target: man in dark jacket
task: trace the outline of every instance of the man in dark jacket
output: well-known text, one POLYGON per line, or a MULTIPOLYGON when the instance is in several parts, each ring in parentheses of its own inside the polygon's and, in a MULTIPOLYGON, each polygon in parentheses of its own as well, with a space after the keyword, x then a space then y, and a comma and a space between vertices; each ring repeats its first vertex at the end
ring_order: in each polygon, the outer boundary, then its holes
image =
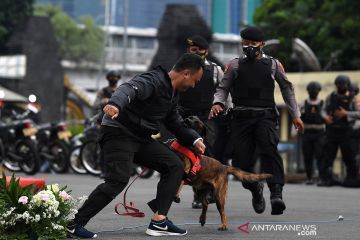
POLYGON ((184 235, 188 232, 177 227, 166 217, 174 197, 183 177, 184 172, 182 163, 178 156, 162 143, 152 139, 151 135, 159 132, 161 122, 185 145, 193 146, 196 154, 204 153, 205 149, 202 139, 194 130, 187 128, 177 110, 178 98, 179 93, 193 87, 201 79, 203 72, 203 60, 195 54, 184 54, 169 73, 159 66, 153 70, 137 76, 118 87, 108 103, 104 108, 105 115, 102 122, 101 135, 99 142, 103 153, 105 165, 104 171, 105 177, 105 182, 97 186, 76 215, 74 222, 68 226, 68 232, 82 238, 93 238, 97 235, 84 228, 88 221, 107 205, 124 189, 128 182, 131 174, 132 161, 160 172, 161 176, 157 189, 156 198, 148 203, 154 214, 146 233, 153 236, 172 235, 184 235))

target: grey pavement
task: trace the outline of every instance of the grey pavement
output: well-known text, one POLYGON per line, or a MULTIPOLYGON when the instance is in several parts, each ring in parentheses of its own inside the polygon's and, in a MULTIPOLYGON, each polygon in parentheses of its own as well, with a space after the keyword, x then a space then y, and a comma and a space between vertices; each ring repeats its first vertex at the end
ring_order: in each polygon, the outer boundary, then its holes
MULTIPOLYGON (((230 224, 228 231, 218 231, 217 227, 221 221, 215 205, 211 204, 208 209, 207 224, 202 228, 198 222, 201 210, 195 210, 191 209, 192 191, 190 187, 185 187, 181 195, 181 203, 173 204, 168 216, 174 223, 180 225, 188 230, 188 234, 183 237, 160 237, 164 239, 207 239, 320 239, 360 239, 360 190, 337 187, 321 187, 296 184, 286 184, 284 190, 284 199, 288 207, 282 216, 272 216, 269 198, 269 191, 266 186, 264 193, 267 203, 267 207, 264 213, 259 215, 254 212, 251 205, 251 193, 244 189, 239 181, 229 181, 229 190, 225 209, 230 224), (237 228, 244 224, 243 229, 250 233, 246 233, 237 228), (340 215, 344 218, 341 222, 337 219, 340 215)), ((135 202, 137 207, 147 215, 143 218, 116 215, 114 211, 114 205, 122 200, 122 193, 95 217, 89 223, 86 227, 90 230, 98 232, 98 239, 156 239, 144 234, 152 214, 146 203, 155 196, 158 177, 153 177, 149 179, 139 179, 134 182, 127 194, 127 200, 135 202)), ((38 174, 34 177, 44 177, 48 185, 57 183, 61 186, 67 185, 74 197, 78 197, 89 194, 102 180, 96 177, 85 175, 66 174, 62 175, 48 174, 38 174)))

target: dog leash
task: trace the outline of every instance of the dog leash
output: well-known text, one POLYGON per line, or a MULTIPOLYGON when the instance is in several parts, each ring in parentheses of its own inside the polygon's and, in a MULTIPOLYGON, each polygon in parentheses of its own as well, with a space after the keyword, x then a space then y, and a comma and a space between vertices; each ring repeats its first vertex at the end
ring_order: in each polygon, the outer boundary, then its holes
POLYGON ((142 212, 137 208, 136 207, 134 202, 130 202, 129 205, 127 205, 126 200, 126 196, 127 192, 130 187, 134 182, 137 179, 141 176, 143 175, 143 174, 147 169, 148 168, 144 168, 142 172, 136 176, 128 186, 125 191, 123 195, 123 201, 122 203, 118 203, 116 204, 114 209, 117 214, 122 216, 141 217, 145 217, 145 214, 142 212), (121 204, 124 207, 125 211, 126 212, 120 213, 119 210, 120 209, 118 209, 121 204))

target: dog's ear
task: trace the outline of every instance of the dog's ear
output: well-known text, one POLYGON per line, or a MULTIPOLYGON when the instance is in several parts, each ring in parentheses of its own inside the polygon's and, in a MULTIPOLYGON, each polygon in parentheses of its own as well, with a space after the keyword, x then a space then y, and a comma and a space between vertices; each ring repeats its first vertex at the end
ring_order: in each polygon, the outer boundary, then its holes
POLYGON ((192 128, 192 123, 191 119, 187 118, 185 119, 184 120, 184 125, 189 128, 192 128))

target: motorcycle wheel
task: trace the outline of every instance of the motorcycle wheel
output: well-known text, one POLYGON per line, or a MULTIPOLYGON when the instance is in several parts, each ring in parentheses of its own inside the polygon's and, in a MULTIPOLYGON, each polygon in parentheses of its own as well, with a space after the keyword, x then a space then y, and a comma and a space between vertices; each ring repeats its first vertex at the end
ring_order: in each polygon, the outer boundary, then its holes
POLYGON ((0 139, 0 164, 1 162, 3 166, 10 171, 14 172, 18 172, 22 170, 21 169, 17 161, 13 161, 11 158, 7 157, 5 152, 5 148, 3 144, 2 139, 0 139))
POLYGON ((80 158, 83 165, 87 172, 93 175, 98 176, 101 174, 100 155, 100 148, 96 140, 91 140, 89 141, 84 143, 81 148, 80 153, 80 158))
POLYGON ((49 160, 50 168, 53 170, 57 173, 65 173, 68 169, 68 163, 69 149, 67 145, 64 142, 56 140, 50 147, 50 152, 54 158, 53 160, 49 160))
POLYGON ((22 171, 27 174, 32 175, 39 171, 40 159, 37 149, 37 148, 34 142, 28 139, 27 139, 19 141, 16 145, 16 150, 17 154, 23 158, 23 161, 19 161, 19 165, 22 171))
POLYGON ((76 147, 72 148, 70 152, 68 161, 71 169, 76 173, 79 174, 86 174, 87 172, 85 168, 83 167, 82 162, 80 158, 80 153, 81 147, 80 145, 78 146, 74 146, 76 147))

